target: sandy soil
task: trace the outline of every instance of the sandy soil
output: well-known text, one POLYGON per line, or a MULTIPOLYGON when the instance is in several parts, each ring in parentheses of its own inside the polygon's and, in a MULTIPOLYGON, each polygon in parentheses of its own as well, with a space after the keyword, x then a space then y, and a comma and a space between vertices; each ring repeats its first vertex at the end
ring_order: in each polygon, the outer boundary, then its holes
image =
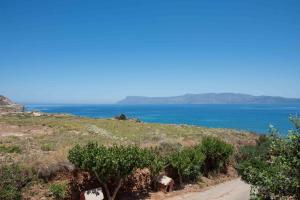
POLYGON ((11 125, 3 123, 0 123, 0 136, 27 136, 39 134, 50 133, 52 132, 50 128, 45 127, 33 126, 28 126, 30 127, 23 126, 11 125))

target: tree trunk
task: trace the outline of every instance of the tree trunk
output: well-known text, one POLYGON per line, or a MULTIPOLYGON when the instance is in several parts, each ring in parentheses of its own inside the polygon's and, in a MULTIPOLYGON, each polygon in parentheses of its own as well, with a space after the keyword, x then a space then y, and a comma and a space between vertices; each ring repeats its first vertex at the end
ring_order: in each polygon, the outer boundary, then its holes
POLYGON ((181 189, 183 187, 182 178, 180 171, 178 170, 179 181, 180 187, 181 189))
POLYGON ((110 200, 114 200, 116 197, 117 193, 121 187, 123 182, 123 179, 120 179, 117 186, 114 191, 112 197, 112 199, 110 200))
POLYGON ((107 200, 115 200, 117 194, 122 185, 123 181, 123 179, 120 179, 117 186, 114 190, 112 196, 111 194, 106 183, 104 184, 103 184, 107 198, 109 199, 107 200))
POLYGON ((123 182, 123 181, 122 177, 118 182, 118 185, 117 186, 114 190, 112 196, 111 194, 108 187, 106 183, 103 183, 97 173, 98 172, 94 172, 97 178, 100 183, 101 184, 103 185, 106 195, 108 199, 109 200, 114 200, 116 197, 117 193, 121 187, 123 182))

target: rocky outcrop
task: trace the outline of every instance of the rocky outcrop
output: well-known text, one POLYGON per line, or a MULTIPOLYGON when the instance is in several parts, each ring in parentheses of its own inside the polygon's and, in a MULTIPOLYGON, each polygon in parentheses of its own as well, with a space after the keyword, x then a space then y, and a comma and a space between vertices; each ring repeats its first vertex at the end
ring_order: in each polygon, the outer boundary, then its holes
POLYGON ((4 113, 17 112, 23 112, 24 110, 24 106, 19 104, 17 104, 13 102, 8 98, 2 95, 0 95, 0 113, 4 113))

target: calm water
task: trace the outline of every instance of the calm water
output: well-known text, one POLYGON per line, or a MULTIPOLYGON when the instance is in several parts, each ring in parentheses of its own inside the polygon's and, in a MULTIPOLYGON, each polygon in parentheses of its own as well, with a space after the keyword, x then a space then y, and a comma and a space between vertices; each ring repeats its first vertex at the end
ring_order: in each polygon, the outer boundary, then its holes
POLYGON ((266 133, 270 124, 274 125, 277 128, 284 134, 292 127, 288 120, 289 114, 300 115, 300 104, 296 105, 27 105, 27 110, 38 110, 50 113, 68 113, 81 116, 99 118, 106 118, 113 117, 122 113, 129 117, 138 118, 145 122, 152 122, 178 124, 187 124, 211 127, 232 128, 252 131, 260 133, 266 133))

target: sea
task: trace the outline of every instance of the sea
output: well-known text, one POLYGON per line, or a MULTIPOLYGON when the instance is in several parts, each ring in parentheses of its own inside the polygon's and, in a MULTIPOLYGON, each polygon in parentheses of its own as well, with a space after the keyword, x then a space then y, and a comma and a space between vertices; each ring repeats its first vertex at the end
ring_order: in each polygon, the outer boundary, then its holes
POLYGON ((279 105, 267 104, 269 105, 211 105, 213 104, 207 105, 122 105, 116 104, 106 105, 77 105, 53 104, 49 105, 43 104, 28 104, 25 108, 29 111, 40 111, 50 113, 66 113, 84 117, 101 118, 111 118, 123 113, 130 118, 137 118, 144 122, 152 123, 175 124, 183 124, 219 128, 231 128, 239 130, 244 130, 254 132, 261 134, 267 134, 271 125, 278 129, 281 135, 287 135, 289 129, 293 129, 293 127, 289 120, 289 116, 300 116, 300 104, 290 105, 285 104, 279 105))

